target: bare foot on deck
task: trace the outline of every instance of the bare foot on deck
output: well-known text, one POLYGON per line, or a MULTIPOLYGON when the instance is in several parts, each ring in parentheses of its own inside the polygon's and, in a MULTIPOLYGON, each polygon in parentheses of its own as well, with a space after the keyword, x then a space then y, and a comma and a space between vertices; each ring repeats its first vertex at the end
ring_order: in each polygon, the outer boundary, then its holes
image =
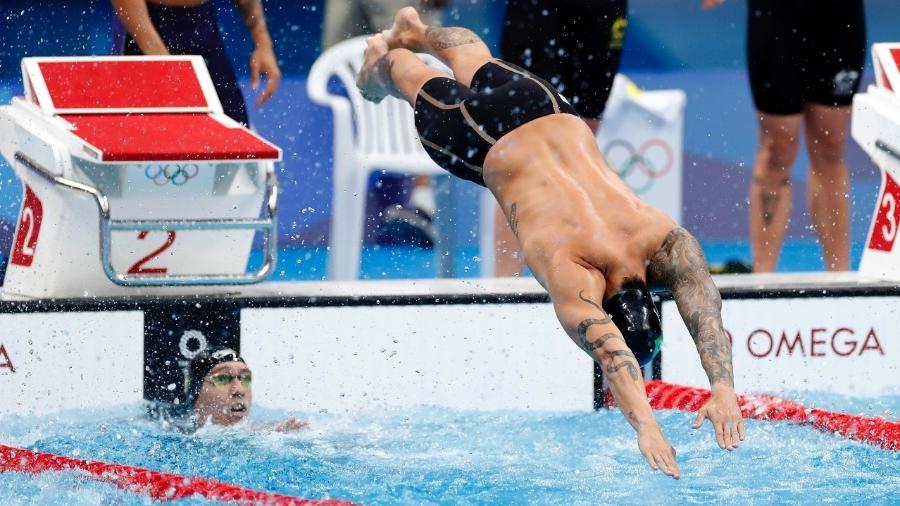
POLYGON ((357 77, 357 87, 364 98, 378 104, 387 96, 392 94, 393 87, 391 83, 389 64, 386 57, 389 51, 388 45, 381 34, 367 38, 367 45, 364 55, 364 61, 357 77))
POLYGON ((394 25, 389 29, 381 32, 390 49, 404 48, 415 52, 420 50, 424 39, 427 26, 423 23, 418 13, 414 7, 409 6, 401 9, 396 13, 394 20, 394 25))

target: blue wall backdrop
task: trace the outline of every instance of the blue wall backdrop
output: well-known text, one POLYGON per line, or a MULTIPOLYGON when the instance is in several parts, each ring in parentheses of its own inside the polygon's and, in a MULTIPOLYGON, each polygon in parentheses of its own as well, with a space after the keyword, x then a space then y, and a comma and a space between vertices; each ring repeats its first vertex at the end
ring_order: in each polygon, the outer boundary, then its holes
MULTIPOLYGON (((699 0, 632 0, 622 70, 645 89, 682 88, 688 93, 685 130, 684 221, 706 245, 739 244, 747 238, 747 192, 756 139, 755 121, 746 75, 744 49, 746 6, 744 0, 731 0, 715 11, 702 11, 699 0)), ((329 111, 311 104, 305 93, 305 75, 318 53, 324 1, 266 0, 264 4, 285 80, 275 97, 261 109, 250 107, 252 126, 284 149, 281 240, 286 244, 313 246, 326 242, 331 193, 331 120, 329 111)), ((13 95, 21 94, 19 62, 23 56, 109 54, 112 46, 110 34, 114 16, 108 1, 72 0, 65 2, 2 0, 0 7, 0 103, 7 103, 13 95)), ((878 184, 877 171, 851 140, 848 144, 852 175, 853 233, 856 254, 865 235, 878 184)), ((495 46, 504 9, 502 0, 454 0, 444 22, 468 26, 495 46)), ((246 97, 254 95, 247 82, 247 58, 252 45, 230 0, 214 0, 231 58, 242 79, 246 97)), ((866 0, 869 41, 900 41, 900 3, 895 0, 866 0)), ((5 252, 19 205, 20 186, 5 162, 0 162, 0 250, 5 252)), ((474 188, 457 184, 455 216, 461 245, 477 245, 474 188)), ((805 154, 795 165, 795 215, 790 231, 791 241, 808 242, 814 239, 805 210, 805 154)), ((747 254, 745 245, 727 251, 747 254)), ((386 191, 373 185, 373 193, 386 191)), ((871 68, 865 78, 871 82, 871 68)))

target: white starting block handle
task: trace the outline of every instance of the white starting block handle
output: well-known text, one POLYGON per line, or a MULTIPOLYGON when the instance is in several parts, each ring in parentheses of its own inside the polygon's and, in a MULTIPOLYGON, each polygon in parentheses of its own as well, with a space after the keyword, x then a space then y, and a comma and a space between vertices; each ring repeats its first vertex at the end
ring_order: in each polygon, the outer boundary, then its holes
POLYGON ((899 161, 900 161, 900 150, 897 149, 880 140, 875 140, 875 147, 883 152, 899 161))
POLYGON ((277 260, 277 211, 278 183, 277 176, 271 171, 267 172, 266 217, 259 219, 156 220, 111 220, 108 199, 96 188, 52 173, 21 152, 15 152, 15 160, 50 182, 61 186, 90 194, 97 204, 100 217, 100 245, 102 268, 108 279, 119 286, 178 286, 201 285, 242 285, 258 283, 266 279, 273 273, 277 260), (120 274, 113 268, 111 260, 111 231, 166 230, 225 230, 252 229, 264 231, 265 255, 263 263, 255 272, 242 274, 220 274, 186 275, 120 274))

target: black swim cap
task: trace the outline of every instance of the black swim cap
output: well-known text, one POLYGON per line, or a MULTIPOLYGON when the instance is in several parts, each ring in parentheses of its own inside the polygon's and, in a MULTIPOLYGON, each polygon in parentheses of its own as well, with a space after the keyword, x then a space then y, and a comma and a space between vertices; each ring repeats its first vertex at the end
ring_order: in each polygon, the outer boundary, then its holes
POLYGON ((245 363, 244 359, 239 356, 238 353, 230 348, 221 348, 213 350, 208 350, 201 352, 191 360, 189 368, 189 376, 187 382, 187 405, 192 408, 200 392, 203 381, 207 375, 216 365, 227 362, 238 362, 245 363))
POLYGON ((645 283, 638 281, 629 281, 612 297, 603 303, 603 308, 623 335, 626 343, 635 356, 640 366, 644 366, 651 362, 658 353, 662 343, 661 319, 647 287, 645 283))

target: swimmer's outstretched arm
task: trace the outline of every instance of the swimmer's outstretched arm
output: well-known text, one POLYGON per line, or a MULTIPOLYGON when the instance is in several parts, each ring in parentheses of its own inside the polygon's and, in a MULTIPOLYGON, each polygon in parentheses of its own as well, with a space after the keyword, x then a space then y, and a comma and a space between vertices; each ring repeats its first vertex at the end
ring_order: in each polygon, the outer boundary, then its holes
POLYGON ((737 404, 734 388, 731 344, 724 330, 721 318, 721 296, 709 273, 706 261, 698 242, 683 228, 677 227, 668 234, 663 243, 650 260, 647 277, 664 284, 671 289, 680 313, 697 347, 701 363, 708 377, 713 395, 711 399, 699 412, 693 428, 699 427, 705 418, 709 418, 714 427, 718 444, 723 449, 734 449, 744 437, 743 419, 737 404))
MULTIPOLYGON (((621 411, 638 436, 638 446, 650 466, 676 478, 680 477, 675 451, 665 438, 647 399, 643 376, 639 365, 619 330, 602 308, 601 303, 605 288, 605 281, 601 273, 569 258, 553 258, 538 254, 530 246, 526 246, 526 258, 531 251, 530 264, 535 275, 550 294, 558 319, 569 336, 578 346, 600 365, 621 411)), ((515 231, 514 216, 511 220, 515 231)))

